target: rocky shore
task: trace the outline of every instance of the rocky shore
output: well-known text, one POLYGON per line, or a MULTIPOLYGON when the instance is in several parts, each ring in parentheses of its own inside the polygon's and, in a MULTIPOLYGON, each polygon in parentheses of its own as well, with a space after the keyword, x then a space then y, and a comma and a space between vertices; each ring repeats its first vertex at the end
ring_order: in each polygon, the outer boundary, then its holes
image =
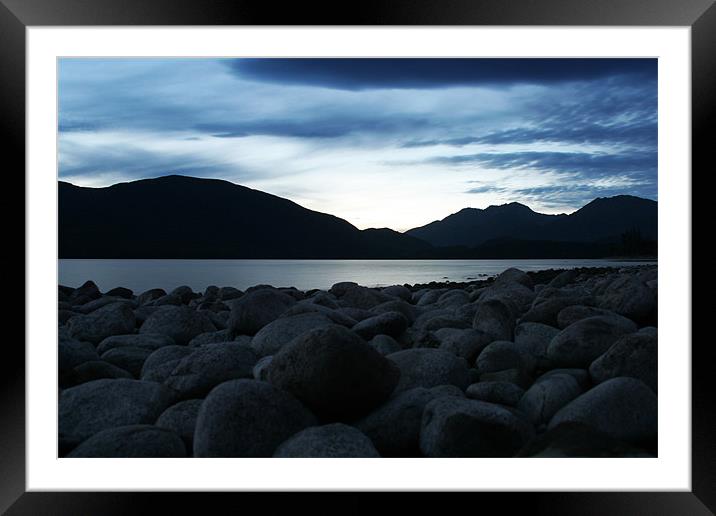
POLYGON ((368 288, 352 283, 337 283, 328 290, 303 291, 260 284, 243 292, 235 288, 210 286, 202 293, 183 286, 168 293, 158 288, 137 294, 120 286, 102 294, 91 280, 78 288, 59 286, 59 448, 61 457, 643 457, 657 456, 657 265, 616 269, 582 269, 528 273, 512 268, 495 277, 463 283, 438 283, 368 288))

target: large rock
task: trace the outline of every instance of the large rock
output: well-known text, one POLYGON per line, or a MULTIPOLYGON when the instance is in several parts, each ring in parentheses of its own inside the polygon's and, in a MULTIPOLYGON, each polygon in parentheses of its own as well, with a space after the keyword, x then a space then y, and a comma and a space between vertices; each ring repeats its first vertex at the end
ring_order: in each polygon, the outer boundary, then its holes
POLYGON ((231 341, 234 340, 231 333, 228 329, 227 329, 217 331, 207 332, 198 335, 189 341, 188 346, 191 347, 200 347, 204 345, 209 344, 231 341))
POLYGON ((412 292, 406 287, 402 285, 395 285, 384 288, 382 291, 382 293, 401 299, 411 304, 412 298, 412 292))
POLYGON ((317 424, 315 417, 296 399, 290 394, 267 383, 253 380, 233 380, 223 383, 212 390, 202 404, 197 419, 193 447, 195 457, 271 457, 279 445, 291 436, 304 429, 317 424))
POLYGON ((192 353, 194 349, 184 346, 178 346, 167 346, 159 349, 151 353, 144 362, 140 376, 142 380, 163 382, 173 370, 181 359, 192 353))
POLYGON ((115 303, 120 302, 128 304, 129 308, 134 308, 134 302, 126 299, 109 296, 103 296, 103 297, 96 299, 79 306, 74 307, 74 310, 83 314, 88 314, 104 306, 115 303))
POLYGON ((377 351, 384 356, 400 351, 402 349, 399 343, 393 338, 387 335, 377 335, 369 341, 369 345, 371 345, 377 351))
POLYGON ((599 301, 599 307, 613 311, 635 321, 642 323, 651 323, 655 322, 656 315, 657 299, 655 291, 636 278, 630 275, 624 275, 609 285, 599 301))
POLYGON ((400 371, 400 380, 394 392, 400 392, 417 387, 429 388, 441 385, 454 385, 463 390, 468 386, 469 382, 468 364, 465 360, 447 351, 436 349, 424 348, 420 349, 406 349, 387 356, 389 360, 396 364, 400 371))
POLYGON ((186 449, 191 453, 193 450, 193 439, 199 410, 203 401, 202 399, 189 399, 178 403, 169 407, 160 415, 155 424, 159 428, 163 428, 172 431, 180 437, 186 446, 186 449))
POLYGON ((170 346, 175 344, 174 340, 170 337, 166 335, 144 333, 146 334, 139 334, 117 335, 108 337, 102 340, 97 347, 97 351, 100 355, 114 348, 127 347, 132 347, 141 348, 153 351, 166 346, 170 346))
POLYGON ((118 297, 126 299, 133 299, 134 295, 132 290, 122 287, 117 287, 110 290, 105 293, 106 296, 118 297))
POLYGON ((352 424, 369 437, 381 455, 387 457, 399 457, 420 456, 419 443, 419 438, 422 415, 426 404, 434 398, 449 395, 462 396, 462 391, 455 386, 438 386, 431 389, 419 387, 402 392, 393 397, 364 417, 352 424))
POLYGON ((193 292, 189 286, 184 285, 176 288, 169 293, 169 295, 177 296, 180 300, 182 304, 187 304, 193 299, 200 297, 201 295, 193 292))
POLYGON ((534 436, 534 430, 531 424, 506 408, 492 403, 450 396, 433 399, 426 405, 423 415, 420 436, 420 448, 426 457, 511 457, 534 436))
POLYGON ((550 429, 567 422, 585 424, 616 439, 636 443, 647 443, 655 440, 657 433, 657 398, 653 391, 644 383, 634 378, 618 377, 606 381, 594 387, 571 402, 556 413, 549 423, 550 429))
POLYGON ((83 285, 69 292, 69 302, 74 305, 83 304, 92 300, 97 299, 101 296, 101 292, 95 283, 91 281, 86 281, 83 285))
POLYGON ((534 289, 534 284, 528 273, 516 268, 509 268, 504 271, 495 278, 495 284, 501 284, 518 283, 530 289, 534 289))
POLYGON ((140 328, 140 334, 159 334, 167 336, 171 338, 179 345, 186 345, 196 336, 205 332, 215 331, 216 329, 212 322, 204 315, 187 306, 164 306, 152 313, 145 321, 140 328))
POLYGON ((525 414, 536 426, 547 424, 557 411, 579 396, 582 391, 578 383, 574 377, 568 374, 555 374, 539 378, 524 394, 517 405, 518 410, 525 414))
POLYGON ((79 341, 79 340, 62 335, 58 337, 58 367, 60 375, 60 380, 75 367, 85 362, 98 360, 99 357, 93 345, 88 342, 79 341))
POLYGON ((91 381, 100 379, 133 378, 131 373, 112 364, 101 360, 86 361, 74 367, 70 375, 70 384, 77 385, 91 381))
POLYGON ((357 457, 370 458, 376 458, 380 456, 369 438, 355 428, 341 423, 336 423, 327 425, 308 428, 297 433, 279 446, 273 456, 285 458, 291 457, 296 458, 353 458, 357 457))
MULTIPOLYGON (((345 306, 366 309, 370 309, 378 305, 387 301, 394 300, 391 296, 384 294, 377 290, 359 286, 352 286, 346 290, 343 294, 339 296, 342 304, 345 306)), ((331 290, 333 292, 333 286, 331 290)))
POLYGON ((558 327, 558 323, 557 319, 558 315, 564 308, 575 305, 585 305, 589 306, 594 304, 594 300, 587 296, 570 296, 568 297, 552 297, 545 299, 537 298, 530 309, 521 317, 520 322, 536 322, 548 325, 554 327, 558 327))
POLYGON ((284 312, 297 302, 293 297, 276 289, 269 288, 249 292, 234 301, 232 306, 231 313, 228 323, 228 329, 234 334, 254 335, 265 326, 275 320, 284 312))
POLYGON ((419 309, 406 301, 400 300, 392 300, 380 304, 372 308, 370 311, 376 314, 380 314, 388 312, 400 312, 408 321, 411 325, 413 323, 420 313, 419 309))
POLYGON ((324 314, 316 312, 312 312, 286 317, 281 317, 263 327, 253 338, 250 345, 260 358, 261 357, 275 354, 284 346, 297 337, 313 329, 326 326, 332 325, 333 321, 324 314))
POLYGON ((89 314, 73 317, 67 321, 67 325, 71 335, 79 340, 87 341, 96 344, 100 342, 108 336, 132 333, 135 328, 135 317, 132 308, 125 302, 117 302, 102 307, 89 314))
POLYGON ((649 386, 654 392, 658 392, 657 363, 657 335, 646 332, 639 332, 623 336, 618 340, 602 355, 593 362, 589 369, 592 380, 596 383, 600 383, 612 378, 623 376, 637 378, 649 386))
POLYGON ((186 447, 178 435, 171 431, 150 425, 130 425, 107 429, 96 434, 84 441, 67 456, 74 457, 135 458, 153 458, 186 457, 186 447))
POLYGON ((363 320, 359 322, 352 328, 355 333, 367 340, 371 339, 377 335, 384 334, 393 337, 398 337, 408 326, 408 320, 403 314, 393 311, 389 311, 363 320))
POLYGON ((79 442, 102 430, 121 426, 137 424, 153 424, 157 418, 175 399, 174 393, 162 385, 152 382, 124 379, 102 379, 85 383, 62 391, 59 400, 59 432, 61 441, 79 442))
POLYGON ((534 358, 522 347, 514 342, 506 341, 494 341, 484 348, 478 357, 475 363, 475 367, 480 375, 508 369, 518 369, 527 373, 531 373, 534 368, 534 358))
POLYGON ((130 346, 123 346, 125 347, 113 348, 102 354, 101 359, 129 372, 136 378, 140 377, 143 365, 147 358, 153 351, 148 349, 130 346))
POLYGON ((573 306, 569 306, 564 308, 558 313, 557 318, 558 328, 563 329, 580 320, 596 316, 612 316, 616 315, 615 312, 601 308, 582 305, 577 305, 573 306))
POLYGON ((594 360, 608 350, 611 345, 623 335, 636 332, 637 328, 633 322, 620 316, 598 316, 580 320, 564 329, 552 339, 547 349, 547 358, 554 365, 565 367, 586 367, 594 360))
POLYGON ((546 458, 587 457, 591 458, 604 457, 637 457, 648 458, 654 456, 643 450, 624 442, 619 441, 588 426, 576 423, 564 423, 548 431, 530 442, 517 453, 516 457, 541 457, 546 458))
POLYGON ((140 307, 148 303, 167 295, 166 291, 159 288, 155 288, 146 291, 140 294, 137 298, 137 302, 140 307))
POLYGON ((509 282, 496 282, 480 294, 479 301, 481 304, 492 300, 496 300, 500 301, 510 308, 511 313, 515 318, 520 314, 528 310, 531 304, 535 298, 535 294, 533 290, 519 283, 509 282))
POLYGON ((253 350, 248 346, 233 342, 210 344, 197 348, 194 352, 180 360, 169 375, 164 381, 164 385, 176 391, 181 399, 203 397, 215 386, 227 380, 253 377, 253 368, 257 361, 257 357, 253 350))
POLYGON ((484 332, 493 336, 493 340, 512 340, 515 324, 515 320, 512 312, 509 307, 499 300, 495 299, 488 300, 490 301, 479 302, 473 321, 473 328, 484 332))
POLYGON ((434 332, 440 343, 439 349, 445 350, 465 359, 469 363, 473 363, 485 347, 494 340, 491 335, 480 330, 471 329, 443 328, 434 332))
POLYGON ((360 416, 384 401, 393 391, 398 382, 400 373, 397 367, 350 330, 338 325, 333 325, 312 330, 298 337, 276 354, 268 367, 268 378, 271 383, 293 394, 315 412, 328 418, 342 419, 360 416))
POLYGON ((526 391, 514 383, 503 381, 485 381, 472 384, 467 388, 466 393, 468 398, 496 404, 511 406, 516 406, 526 391))
POLYGON ((518 325, 515 330, 515 343, 519 346, 525 349, 528 353, 534 357, 538 367, 544 367, 548 364, 547 351, 549 344, 552 340, 560 331, 556 328, 541 323, 529 322, 523 322, 518 325))

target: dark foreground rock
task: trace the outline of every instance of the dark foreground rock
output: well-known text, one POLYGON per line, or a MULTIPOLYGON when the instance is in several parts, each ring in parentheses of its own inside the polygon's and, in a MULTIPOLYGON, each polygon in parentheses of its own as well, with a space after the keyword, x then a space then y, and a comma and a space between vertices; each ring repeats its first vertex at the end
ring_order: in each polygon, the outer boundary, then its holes
POLYGON ((138 295, 121 287, 102 294, 94 283, 58 288, 59 456, 338 457, 570 457, 636 457, 657 455, 658 328, 656 319, 658 292, 657 266, 619 268, 590 268, 525 272, 512 268, 493 278, 450 282, 370 288, 344 281, 325 291, 258 285, 244 290, 210 285, 196 293, 186 285, 172 290, 152 289, 138 295))

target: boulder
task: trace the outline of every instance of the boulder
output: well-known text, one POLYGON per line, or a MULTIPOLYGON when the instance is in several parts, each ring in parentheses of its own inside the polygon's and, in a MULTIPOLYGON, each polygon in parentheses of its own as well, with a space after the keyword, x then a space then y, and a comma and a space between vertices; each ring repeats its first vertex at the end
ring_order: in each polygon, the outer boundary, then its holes
POLYGON ((272 360, 274 356, 266 356, 259 359, 252 369, 253 379, 261 381, 268 381, 268 367, 272 360))
POLYGON ((582 390, 574 377, 568 374, 553 374, 539 379, 525 392, 517 405, 517 409, 523 413, 537 426, 547 424, 558 411, 581 394, 582 390))
POLYGON ((656 317, 657 299, 655 291, 636 278, 630 275, 624 275, 609 285, 599 300, 598 307, 613 311, 628 318, 641 323, 651 323, 655 321, 656 317))
POLYGON ((485 381, 470 385, 466 390, 466 395, 468 398, 496 404, 511 406, 516 406, 526 391, 514 383, 503 381, 485 381))
POLYGON ((377 335, 383 334, 393 337, 399 336, 408 326, 408 319, 401 313, 393 311, 389 311, 363 320, 357 323, 352 329, 357 334, 367 340, 371 339, 377 335))
POLYGON ((75 367, 85 362, 99 360, 99 357, 94 347, 90 343, 77 340, 77 339, 60 336, 58 340, 58 367, 61 380, 63 375, 69 372, 75 367))
POLYGON ((454 385, 463 390, 468 386, 469 382, 468 364, 465 360, 447 351, 436 349, 424 348, 420 349, 406 349, 389 355, 386 357, 400 369, 400 381, 395 389, 396 393, 419 387, 429 388, 441 385, 454 385))
POLYGON ((557 318, 558 328, 563 329, 580 320, 596 316, 611 316, 618 315, 614 312, 601 308, 591 306, 579 305, 569 306, 564 308, 558 313, 557 318))
POLYGON ((166 346, 151 353, 144 362, 140 375, 142 380, 163 382, 166 377, 170 374, 174 367, 178 364, 179 360, 191 354, 194 350, 185 346, 166 346))
POLYGON ((175 398, 172 391, 157 383, 126 379, 100 379, 63 390, 59 399, 59 428, 60 440, 79 442, 105 429, 134 424, 153 424, 161 413, 174 402, 175 398))
POLYGON ((276 354, 268 367, 268 378, 272 384, 291 393, 316 413, 330 419, 348 419, 361 416, 387 399, 397 385, 400 373, 397 367, 350 330, 338 325, 333 325, 314 329, 296 338, 276 354))
POLYGON ((67 324, 71 335, 79 340, 87 341, 96 344, 100 342, 108 336, 132 333, 135 328, 135 317, 132 308, 125 302, 116 302, 102 307, 86 315, 77 316, 70 319, 67 324))
POLYGON ((253 350, 248 346, 233 342, 210 344, 197 348, 194 352, 180 360, 163 383, 176 392, 181 399, 204 397, 214 386, 230 379, 253 378, 253 368, 257 361, 257 357, 253 350))
POLYGON ((82 305, 73 307, 74 311, 76 311, 82 314, 88 314, 104 306, 114 303, 124 303, 128 304, 132 308, 134 308, 134 302, 123 298, 119 298, 111 296, 104 296, 97 299, 88 302, 82 305))
POLYGON ((561 331, 556 328, 541 323, 529 322, 523 322, 518 325, 515 330, 515 343, 520 347, 525 349, 535 360, 538 367, 546 367, 549 363, 547 355, 547 349, 551 340, 561 331))
POLYGON ((198 414, 194 436, 193 450, 196 457, 271 457, 280 444, 303 429, 317 424, 315 417, 299 401, 286 391, 277 388, 266 382, 251 380, 232 380, 220 384, 212 390, 202 404, 198 414))
POLYGON ((548 431, 530 442, 517 453, 516 457, 542 457, 546 458, 583 457, 595 458, 600 457, 635 457, 650 458, 654 456, 644 450, 624 442, 619 441, 588 426, 577 423, 563 423, 548 431))
POLYGON ((548 325, 554 327, 558 327, 558 323, 557 319, 558 315, 564 308, 575 305, 585 305, 590 306, 595 303, 590 297, 582 296, 570 296, 568 297, 553 297, 545 299, 536 299, 531 308, 521 317, 520 322, 536 322, 548 325))
POLYGON ((208 344, 231 341, 234 340, 231 334, 231 332, 227 329, 202 333, 191 339, 188 344, 189 347, 199 347, 208 344))
POLYGON ((636 332, 637 328, 633 322, 620 316, 596 316, 578 321, 563 330, 553 338, 547 349, 547 358, 554 365, 565 367, 585 367, 609 349, 611 345, 623 335, 636 332))
POLYGON ((98 299, 101 295, 99 289, 95 283, 91 281, 86 281, 83 285, 69 292, 69 302, 74 305, 83 304, 94 299, 98 299))
POLYGON ((370 345, 377 351, 384 356, 400 351, 402 349, 398 342, 390 336, 386 335, 377 335, 369 341, 369 345, 370 345))
POLYGON ((522 448, 534 435, 534 430, 531 424, 506 408, 492 403, 451 396, 435 398, 427 404, 423 413, 420 435, 420 447, 425 457, 510 457, 522 448))
POLYGON ((504 271, 495 278, 495 284, 502 284, 517 283, 530 289, 534 289, 534 284, 528 273, 516 268, 509 268, 504 271))
POLYGON ((556 413, 549 423, 549 430, 563 423, 582 423, 615 439, 637 444, 653 442, 657 435, 657 397, 651 389, 641 381, 633 378, 620 377, 610 379, 594 387, 568 404, 556 413))
POLYGON ((420 312, 418 308, 407 302, 402 300, 392 300, 379 304, 369 310, 375 314, 382 314, 388 312, 399 312, 407 319, 410 324, 412 324, 418 316, 420 312))
POLYGON ((228 329, 234 334, 254 335, 265 326, 275 320, 284 312, 296 303, 295 299, 289 295, 272 288, 250 291, 234 301, 228 323, 228 329))
POLYGON ((145 425, 131 425, 112 428, 101 431, 84 441, 66 456, 72 458, 86 457, 123 458, 153 458, 186 457, 186 448, 180 437, 173 432, 166 429, 144 424, 145 425))
POLYGON ((313 312, 285 317, 281 317, 263 327, 253 338, 251 342, 251 346, 258 356, 261 357, 275 354, 284 346, 297 337, 313 329, 326 326, 332 325, 333 321, 323 313, 313 312))
POLYGON ((177 296, 180 300, 182 304, 187 304, 193 299, 200 297, 201 295, 197 293, 194 293, 192 289, 188 286, 184 285, 185 286, 180 286, 171 291, 169 295, 177 296))
POLYGON ((131 373, 112 364, 101 360, 95 360, 84 362, 74 367, 70 375, 72 385, 77 385, 91 381, 100 379, 133 378, 131 373))
POLYGON ((358 286, 358 284, 354 282, 350 282, 346 281, 347 282, 340 282, 333 285, 329 290, 330 293, 339 298, 343 296, 350 289, 358 286))
POLYGON ((394 285, 382 289, 382 293, 401 299, 409 303, 413 302, 412 301, 412 292, 406 287, 402 285, 394 285))
POLYGON ((366 309, 370 309, 384 302, 393 300, 393 298, 377 290, 359 286, 352 286, 345 291, 340 297, 341 303, 344 306, 366 309))
POLYGON ((426 404, 437 397, 448 395, 462 396, 462 391, 455 386, 440 386, 431 388, 417 387, 397 394, 369 414, 352 424, 370 438, 372 442, 381 455, 387 457, 399 457, 420 456, 419 443, 419 438, 422 415, 426 404))
POLYGON ((168 336, 160 334, 139 334, 117 335, 111 336, 104 339, 97 345, 97 352, 101 355, 112 349, 124 347, 130 347, 141 348, 153 351, 166 346, 170 346, 175 344, 174 340, 168 336))
POLYGON ((322 426, 311 427, 299 432, 280 445, 274 453, 273 457, 290 458, 352 458, 356 457, 371 458, 376 458, 380 456, 369 438, 355 428, 341 423, 335 423, 322 426))
POLYGON ((480 375, 508 369, 517 369, 530 373, 534 370, 534 359, 524 348, 517 344, 509 341, 494 341, 485 347, 476 360, 475 367, 480 375))
POLYGON ((575 282, 579 274, 577 270, 573 269, 569 269, 564 271, 560 273, 551 280, 547 285, 548 287, 555 288, 561 288, 575 282))
POLYGON ((203 401, 202 399, 188 399, 180 402, 167 408, 159 417, 154 425, 159 428, 163 428, 171 431, 180 437, 186 446, 186 449, 191 453, 193 450, 193 439, 199 410, 203 401))
POLYGON ((242 291, 233 287, 227 286, 225 287, 221 287, 218 292, 219 299, 223 301, 228 301, 239 298, 243 295, 242 291))
POLYGON ((162 289, 156 288, 145 291, 137 297, 137 305, 141 306, 145 305, 150 302, 167 295, 166 291, 162 289))
POLYGON ((136 378, 140 377, 143 365, 147 357, 154 352, 150 349, 129 346, 122 346, 124 347, 112 348, 101 355, 101 359, 105 361, 129 372, 132 376, 136 378))
POLYGON ((195 337, 203 332, 217 331, 212 322, 204 315, 187 306, 166 306, 160 308, 151 314, 144 322, 140 328, 139 334, 161 334, 170 337, 179 345, 186 345, 195 337))
POLYGON ((651 388, 654 392, 658 392, 658 385, 657 340, 656 335, 641 331, 633 334, 626 335, 620 338, 602 355, 591 364, 589 371, 592 380, 597 384, 616 377, 630 377, 639 379, 651 388))
POLYGON ((126 299, 133 299, 134 295, 132 290, 122 287, 117 287, 112 289, 105 293, 106 296, 118 297, 126 299))
POLYGON ((472 325, 474 329, 480 330, 493 336, 493 340, 512 340, 515 323, 514 317, 510 309, 501 301, 496 299, 486 301, 480 301, 475 314, 472 325))
POLYGON ((450 352, 464 359, 469 363, 473 363, 484 348, 494 340, 491 335, 480 330, 471 329, 443 328, 433 332, 440 342, 439 349, 450 352))

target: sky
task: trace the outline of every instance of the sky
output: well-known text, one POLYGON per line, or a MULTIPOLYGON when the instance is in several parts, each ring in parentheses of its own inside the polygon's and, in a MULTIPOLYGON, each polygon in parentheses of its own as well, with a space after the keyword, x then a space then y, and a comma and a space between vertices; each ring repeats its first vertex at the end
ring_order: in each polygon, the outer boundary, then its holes
POLYGON ((624 194, 657 199, 657 59, 392 59, 349 59, 313 58, 309 59, 65 58, 59 60, 59 179, 81 186, 97 187, 173 174, 222 179, 287 198, 305 207, 344 218, 359 228, 386 227, 402 231, 441 219, 464 208, 520 202, 542 213, 571 213, 595 198, 624 194))

